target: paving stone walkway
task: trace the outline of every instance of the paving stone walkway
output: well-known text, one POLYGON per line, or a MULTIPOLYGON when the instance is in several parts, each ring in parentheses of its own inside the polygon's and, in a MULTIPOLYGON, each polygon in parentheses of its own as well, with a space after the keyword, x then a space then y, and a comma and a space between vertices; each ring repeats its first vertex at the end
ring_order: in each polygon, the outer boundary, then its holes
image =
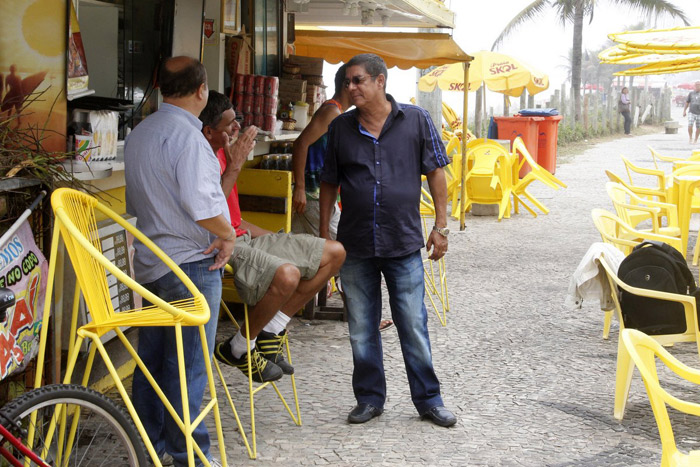
MULTIPOLYGON (((535 219, 525 212, 498 223, 494 217, 467 217, 468 230, 459 233, 457 221, 451 220, 450 249, 447 258, 451 304, 446 328, 432 315, 428 316, 434 359, 446 405, 455 412, 460 422, 448 430, 420 420, 410 401, 406 377, 395 328, 382 334, 388 382, 388 398, 383 416, 359 426, 346 424, 346 416, 355 403, 351 387, 352 356, 345 322, 293 320, 292 342, 304 426, 297 427, 286 416, 273 390, 262 391, 256 402, 259 460, 249 462, 228 408, 223 410, 230 461, 238 465, 522 465, 526 466, 615 465, 659 465, 661 451, 657 430, 641 379, 636 373, 624 421, 618 422, 612 417, 617 334, 615 322, 609 340, 602 340, 603 314, 594 303, 586 302, 581 310, 569 310, 562 306, 570 277, 591 242, 600 240, 589 214, 593 207, 613 208, 606 196, 604 168, 625 175, 619 155, 626 155, 641 166, 652 166, 647 144, 666 154, 690 155, 684 128, 679 135, 656 134, 624 138, 598 145, 558 167, 556 175, 570 186, 557 192, 539 185, 532 190, 552 211, 535 219)), ((674 415, 679 443, 686 449, 700 448, 700 419, 674 415)), ((226 369, 240 411, 247 421, 246 382, 238 370, 226 369)), ((699 366, 695 344, 677 344, 670 351, 692 365, 699 366)), ((222 324, 218 338, 226 337, 230 330, 222 324)), ((288 382, 282 381, 281 390, 289 392, 288 382)))

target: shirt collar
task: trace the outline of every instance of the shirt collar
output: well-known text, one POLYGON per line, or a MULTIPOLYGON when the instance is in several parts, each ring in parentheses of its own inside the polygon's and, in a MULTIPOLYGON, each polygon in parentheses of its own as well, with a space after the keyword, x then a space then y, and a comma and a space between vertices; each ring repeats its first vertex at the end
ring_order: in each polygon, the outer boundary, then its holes
POLYGON ((198 118, 188 111, 180 107, 170 104, 166 103, 162 103, 159 108, 159 111, 161 111, 178 115, 183 116, 199 131, 201 131, 203 126, 202 122, 198 118))
MULTIPOLYGON (((390 103, 392 108, 389 116, 387 120, 394 120, 399 114, 404 115, 405 104, 401 104, 396 102, 394 98, 390 94, 386 94, 386 98, 390 103)), ((359 127, 358 110, 356 108, 351 111, 353 119, 354 117, 355 125, 359 127)))

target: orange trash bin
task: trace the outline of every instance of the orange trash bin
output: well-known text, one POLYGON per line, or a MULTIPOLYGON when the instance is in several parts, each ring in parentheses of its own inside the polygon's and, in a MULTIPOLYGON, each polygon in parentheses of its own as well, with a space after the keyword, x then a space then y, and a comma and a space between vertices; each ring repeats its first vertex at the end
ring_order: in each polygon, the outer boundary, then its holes
POLYGON ((552 174, 555 174, 556 168, 557 145, 558 137, 558 125, 564 116, 557 115, 555 116, 545 116, 543 121, 538 122, 538 153, 537 160, 538 164, 547 170, 552 174))
MULTIPOLYGON (((520 137, 533 158, 537 161, 539 142, 539 123, 544 121, 544 117, 534 116, 515 116, 513 117, 494 117, 498 128, 498 139, 507 139, 513 142, 515 138, 520 137)), ((529 164, 524 164, 519 173, 520 178, 522 178, 531 171, 529 164)))

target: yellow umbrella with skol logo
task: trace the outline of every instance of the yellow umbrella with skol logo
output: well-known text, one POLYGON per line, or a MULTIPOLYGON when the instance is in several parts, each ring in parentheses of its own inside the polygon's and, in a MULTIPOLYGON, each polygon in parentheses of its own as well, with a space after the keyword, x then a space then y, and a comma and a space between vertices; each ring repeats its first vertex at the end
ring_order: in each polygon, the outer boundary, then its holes
POLYGON ((439 67, 419 79, 418 89, 425 92, 431 92, 437 87, 445 91, 464 91, 466 84, 468 91, 476 91, 484 83, 489 90, 516 97, 521 95, 523 89, 527 89, 531 94, 535 94, 548 88, 549 82, 547 75, 516 59, 507 55, 495 52, 481 51, 474 54, 474 60, 470 63, 469 83, 463 83, 463 70, 460 64, 452 64, 439 67))

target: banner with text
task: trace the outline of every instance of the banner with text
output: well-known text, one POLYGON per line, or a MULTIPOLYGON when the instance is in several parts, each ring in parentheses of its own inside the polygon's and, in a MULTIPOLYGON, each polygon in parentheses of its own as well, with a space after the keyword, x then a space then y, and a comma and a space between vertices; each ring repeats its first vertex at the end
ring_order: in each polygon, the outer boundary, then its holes
POLYGON ((29 223, 25 221, 7 243, 0 246, 0 286, 9 288, 14 292, 16 299, 15 305, 8 309, 6 323, 0 323, 0 380, 15 372, 22 370, 37 353, 39 345, 39 336, 43 311, 48 272, 48 263, 36 244, 29 223))

